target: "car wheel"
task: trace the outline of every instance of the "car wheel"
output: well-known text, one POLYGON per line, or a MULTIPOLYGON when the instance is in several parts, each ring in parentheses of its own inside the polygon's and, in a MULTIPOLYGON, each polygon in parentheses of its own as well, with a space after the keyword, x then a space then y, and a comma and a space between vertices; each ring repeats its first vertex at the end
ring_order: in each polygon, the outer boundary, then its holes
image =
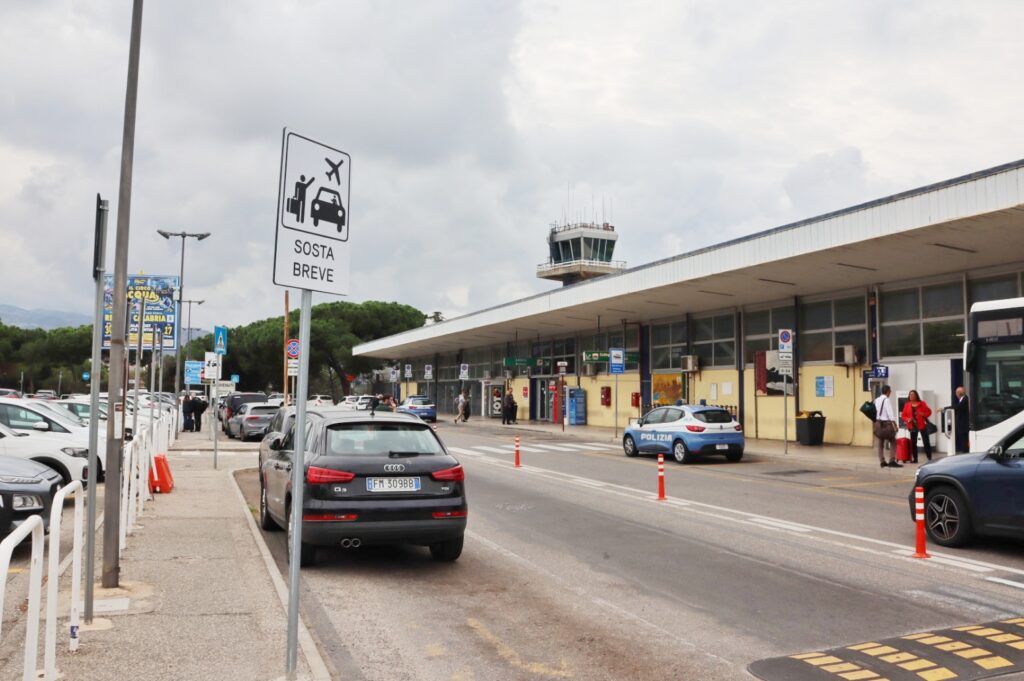
POLYGON ((691 462, 692 457, 683 440, 679 439, 676 439, 673 444, 672 454, 676 462, 680 464, 686 464, 691 462))
POLYGON ((730 451, 725 454, 727 461, 735 463, 740 461, 743 456, 743 451, 742 450, 738 451, 730 451))
POLYGON ((278 525, 270 515, 267 506, 265 485, 261 481, 260 490, 260 499, 259 514, 260 526, 263 530, 270 531, 276 531, 280 529, 278 525))
MULTIPOLYGON (((308 567, 314 565, 316 554, 316 546, 302 542, 300 546, 299 555, 299 567, 308 567)), ((287 559, 290 564, 292 557, 292 551, 294 539, 291 506, 289 505, 286 510, 287 516, 287 559)))
POLYGON ((61 464, 49 459, 40 459, 35 461, 51 468, 62 477, 61 487, 65 486, 71 482, 71 478, 67 469, 61 464))
POLYGON ((973 535, 969 510, 962 494, 954 488, 947 486, 940 486, 927 491, 925 502, 925 524, 929 538, 939 545, 950 547, 962 546, 970 541, 973 535))
POLYGON ((463 535, 458 537, 459 538, 432 544, 429 547, 433 559, 440 562, 453 562, 459 558, 463 549, 464 539, 463 535))
POLYGON ((623 439, 623 448, 624 452, 627 457, 635 457, 638 453, 638 451, 634 440, 632 436, 626 435, 623 439))

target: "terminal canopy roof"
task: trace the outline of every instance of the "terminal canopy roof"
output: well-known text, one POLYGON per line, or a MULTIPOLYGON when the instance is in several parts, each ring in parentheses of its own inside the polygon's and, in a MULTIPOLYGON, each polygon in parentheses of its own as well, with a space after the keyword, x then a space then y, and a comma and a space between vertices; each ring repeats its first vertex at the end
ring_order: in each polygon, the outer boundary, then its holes
POLYGON ((1022 160, 773 229, 487 309, 356 346, 354 354, 385 359, 422 356, 540 336, 545 337, 593 329, 624 321, 645 323, 657 319, 742 306, 993 266, 1019 261, 1024 253, 1024 164, 1022 160))

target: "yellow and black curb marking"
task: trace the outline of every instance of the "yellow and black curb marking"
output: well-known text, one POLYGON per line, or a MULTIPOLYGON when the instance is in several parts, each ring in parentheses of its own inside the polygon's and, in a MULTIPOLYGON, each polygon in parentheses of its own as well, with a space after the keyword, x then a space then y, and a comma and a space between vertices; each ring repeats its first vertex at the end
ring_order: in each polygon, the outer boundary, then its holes
POLYGON ((748 671, 764 681, 916 681, 976 680, 1024 671, 1024 617, 912 634, 901 637, 857 644, 846 647, 761 660, 751 664, 748 671))

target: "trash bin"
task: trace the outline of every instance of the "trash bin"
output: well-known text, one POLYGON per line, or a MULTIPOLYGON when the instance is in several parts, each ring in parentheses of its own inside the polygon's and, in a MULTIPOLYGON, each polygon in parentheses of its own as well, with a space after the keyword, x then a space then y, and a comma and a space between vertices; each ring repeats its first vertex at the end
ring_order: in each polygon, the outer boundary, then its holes
POLYGON ((820 411, 800 412, 796 418, 796 434, 798 442, 802 445, 809 446, 819 446, 823 444, 823 441, 826 419, 820 411))

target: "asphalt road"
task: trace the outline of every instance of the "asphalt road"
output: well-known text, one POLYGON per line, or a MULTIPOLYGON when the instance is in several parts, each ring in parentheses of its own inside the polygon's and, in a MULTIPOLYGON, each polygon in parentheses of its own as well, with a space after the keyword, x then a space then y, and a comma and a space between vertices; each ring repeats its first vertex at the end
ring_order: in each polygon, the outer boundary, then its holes
MULTIPOLYGON (((339 679, 750 679, 749 665, 758 660, 1024 616, 1024 544, 988 541, 970 549, 933 551, 930 561, 911 558, 914 535, 906 498, 910 482, 888 472, 855 472, 769 463, 711 461, 685 467, 666 462, 669 501, 655 501, 657 467, 653 459, 628 459, 611 447, 536 434, 523 436, 522 469, 512 468, 511 439, 463 425, 440 424, 439 433, 465 465, 471 511, 465 551, 457 564, 434 564, 422 547, 321 551, 316 567, 304 570, 303 614, 339 679)), ((1000 678, 1024 678, 1014 651, 1004 643, 986 643, 993 651, 985 666, 937 649, 930 660, 913 659, 891 667, 884 679, 978 678, 987 673, 1011 673, 1000 678)), ((853 662, 823 655, 774 675, 770 664, 755 669, 778 679, 874 678, 853 662)), ((252 509, 258 505, 258 480, 254 470, 237 476, 252 509)), ((283 572, 285 548, 283 532, 263 533, 283 572)))

